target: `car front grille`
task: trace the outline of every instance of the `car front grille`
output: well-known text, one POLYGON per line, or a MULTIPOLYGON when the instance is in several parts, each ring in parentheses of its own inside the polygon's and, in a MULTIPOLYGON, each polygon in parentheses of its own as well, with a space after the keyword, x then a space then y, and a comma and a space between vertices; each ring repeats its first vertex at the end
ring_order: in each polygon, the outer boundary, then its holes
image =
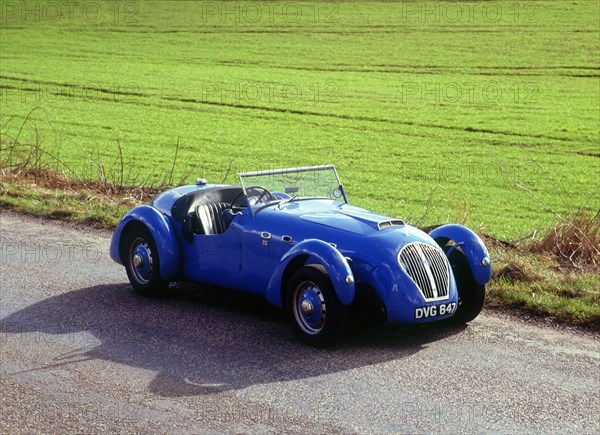
POLYGON ((398 255, 398 260, 400 265, 418 287, 427 302, 438 300, 447 299, 449 291, 449 269, 443 252, 440 248, 418 242, 408 244, 401 249, 398 255))

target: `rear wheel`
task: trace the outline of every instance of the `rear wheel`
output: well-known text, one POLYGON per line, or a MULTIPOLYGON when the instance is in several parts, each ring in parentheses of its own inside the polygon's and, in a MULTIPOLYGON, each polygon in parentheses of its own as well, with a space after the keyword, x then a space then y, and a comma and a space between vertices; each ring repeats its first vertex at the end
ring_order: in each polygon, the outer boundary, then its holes
POLYGON ((329 278, 320 268, 305 266, 297 271, 292 277, 287 290, 286 307, 288 315, 296 333, 303 342, 315 346, 326 346, 332 344, 343 335, 346 327, 348 315, 348 307, 343 305, 339 300, 329 278))
POLYGON ((163 295, 169 283, 161 278, 159 266, 159 256, 155 241, 148 229, 143 226, 137 226, 128 233, 125 240, 123 249, 125 266, 130 283, 137 292, 145 296, 154 297, 163 295))

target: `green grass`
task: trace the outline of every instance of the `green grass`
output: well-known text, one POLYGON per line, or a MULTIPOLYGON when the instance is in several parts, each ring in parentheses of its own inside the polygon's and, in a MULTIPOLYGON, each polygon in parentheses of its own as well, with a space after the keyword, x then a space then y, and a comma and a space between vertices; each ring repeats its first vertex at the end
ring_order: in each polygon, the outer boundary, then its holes
POLYGON ((562 269, 553 257, 531 254, 525 246, 509 249, 499 246, 492 246, 491 255, 494 260, 494 277, 487 289, 487 307, 505 308, 507 307, 540 316, 551 317, 560 321, 589 327, 596 330, 600 330, 600 276, 597 271, 586 269, 576 271, 562 269), (523 273, 503 273, 508 268, 523 273))
POLYGON ((158 183, 170 168, 178 138, 181 144, 173 178, 202 176, 219 183, 232 167, 226 180, 233 182, 235 171, 328 163, 336 163, 352 203, 411 220, 428 212, 423 225, 457 220, 501 238, 515 238, 552 225, 556 219, 540 202, 560 213, 583 206, 592 212, 600 207, 599 113, 600 109, 599 5, 596 1, 555 1, 431 2, 242 3, 156 1, 95 3, 102 14, 99 20, 90 2, 80 2, 58 20, 42 1, 28 2, 29 9, 40 11, 24 15, 23 2, 3 2, 1 19, 0 84, 2 91, 2 166, 10 170, 9 146, 18 134, 20 143, 30 144, 41 138, 43 149, 62 161, 42 156, 47 165, 63 169, 65 164, 81 178, 99 178, 98 165, 115 168, 120 140, 125 164, 124 182, 158 183), (22 120, 35 108, 21 133, 22 120), (296 19, 295 10, 303 10, 302 18, 296 19))

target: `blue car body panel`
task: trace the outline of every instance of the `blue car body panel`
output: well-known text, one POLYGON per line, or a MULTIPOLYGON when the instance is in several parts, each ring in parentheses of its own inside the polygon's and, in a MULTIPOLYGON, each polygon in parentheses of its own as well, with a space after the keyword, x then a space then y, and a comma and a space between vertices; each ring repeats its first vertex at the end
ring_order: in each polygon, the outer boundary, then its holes
POLYGON ((186 280, 237 289, 262 295, 271 303, 283 308, 285 286, 293 271, 304 265, 319 264, 325 268, 341 304, 349 305, 354 302, 358 287, 373 289, 384 307, 388 322, 392 324, 421 323, 440 320, 452 316, 452 312, 432 317, 417 318, 415 308, 427 309, 434 305, 458 303, 458 292, 448 259, 441 255, 449 272, 447 297, 442 300, 427 300, 415 281, 399 263, 399 251, 409 244, 424 244, 442 251, 434 239, 443 238, 454 240, 466 255, 475 278, 481 284, 485 284, 491 277, 491 266, 485 267, 481 262, 490 256, 480 238, 467 228, 457 225, 444 225, 428 234, 401 221, 332 199, 284 200, 273 205, 248 206, 236 214, 226 231, 220 234, 188 234, 185 213, 174 217, 175 204, 189 205, 188 215, 192 216, 196 202, 209 201, 223 189, 234 189, 234 185, 201 185, 183 186, 163 192, 152 201, 151 205, 133 208, 119 223, 111 243, 111 258, 123 265, 120 254, 123 232, 131 222, 138 221, 149 229, 156 242, 159 253, 161 278, 169 281, 186 280))
POLYGON ((318 239, 306 239, 297 244, 284 254, 270 280, 265 296, 268 301, 280 307, 283 307, 282 294, 283 277, 291 262, 298 258, 302 258, 302 264, 307 264, 312 263, 319 264, 324 266, 331 280, 339 300, 343 305, 350 305, 354 299, 355 294, 355 290, 353 273, 347 261, 342 255, 340 251, 335 248, 330 244, 318 239))
POLYGON ((149 230, 153 237, 158 249, 160 261, 160 271, 161 277, 166 280, 174 280, 179 276, 181 261, 181 256, 178 242, 169 218, 161 213, 155 208, 143 205, 135 208, 128 212, 120 222, 117 227, 111 241, 110 252, 111 258, 119 264, 124 264, 120 252, 120 245, 124 234, 123 233, 127 226, 133 222, 138 222, 146 226, 149 230))
MULTIPOLYGON (((434 239, 444 239, 453 240, 456 246, 460 246, 468 261, 474 278, 479 284, 484 285, 491 279, 492 273, 492 267, 489 253, 483 242, 478 235, 469 229, 463 226, 455 224, 449 224, 438 227, 428 234, 434 239), (484 259, 487 259, 488 265, 483 265, 484 259)), ((449 255, 451 250, 446 253, 449 255)))

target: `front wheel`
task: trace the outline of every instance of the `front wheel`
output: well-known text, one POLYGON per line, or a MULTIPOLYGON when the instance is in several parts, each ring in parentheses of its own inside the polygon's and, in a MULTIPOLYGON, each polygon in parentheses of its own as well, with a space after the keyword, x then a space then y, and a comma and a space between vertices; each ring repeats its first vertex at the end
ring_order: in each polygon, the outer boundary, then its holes
POLYGON ((125 256, 124 261, 128 277, 131 284, 136 291, 144 296, 155 297, 163 295, 169 283, 161 278, 159 267, 159 257, 157 248, 154 239, 149 231, 146 227, 139 226, 131 230, 125 239, 124 252, 125 256))
POLYGON ((472 275, 470 267, 466 257, 463 253, 455 249, 449 256, 449 261, 452 267, 456 282, 459 300, 457 310, 453 318, 454 322, 461 324, 469 322, 477 317, 481 311, 483 307, 485 299, 485 286, 476 282, 472 275))
POLYGON ((315 346, 325 346, 333 344, 336 340, 342 336, 345 330, 348 316, 348 307, 343 305, 339 300, 329 278, 320 268, 305 266, 297 271, 291 278, 288 288, 286 302, 286 307, 288 315, 295 331, 301 340, 307 344, 315 346))

